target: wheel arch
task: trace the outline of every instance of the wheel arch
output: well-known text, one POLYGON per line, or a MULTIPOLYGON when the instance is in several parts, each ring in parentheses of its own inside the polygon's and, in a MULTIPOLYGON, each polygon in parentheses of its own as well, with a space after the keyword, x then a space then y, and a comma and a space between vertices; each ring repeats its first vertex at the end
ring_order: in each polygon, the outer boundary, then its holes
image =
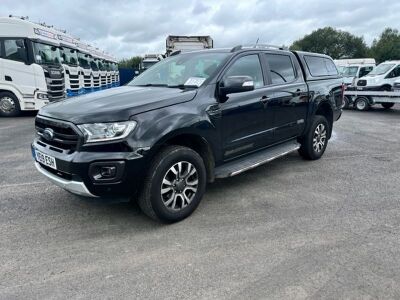
POLYGON ((315 115, 319 115, 324 116, 327 120, 329 124, 328 136, 328 140, 331 137, 333 125, 333 110, 331 105, 329 101, 324 101, 320 103, 319 103, 315 110, 314 116, 315 115))
POLYGON ((178 130, 168 134, 156 142, 152 148, 149 154, 150 159, 155 156, 160 150, 166 146, 174 145, 183 146, 187 147, 193 150, 199 154, 203 160, 206 170, 207 176, 207 180, 210 182, 214 181, 214 176, 215 158, 214 153, 210 144, 205 137, 195 133, 188 131, 178 130))

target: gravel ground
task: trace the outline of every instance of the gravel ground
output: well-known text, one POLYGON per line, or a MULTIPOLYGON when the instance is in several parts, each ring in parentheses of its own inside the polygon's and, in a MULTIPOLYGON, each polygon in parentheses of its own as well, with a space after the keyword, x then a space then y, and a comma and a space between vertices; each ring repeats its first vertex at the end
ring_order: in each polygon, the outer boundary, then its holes
POLYGON ((163 225, 154 222, 143 215, 135 204, 83 200, 52 185, 34 169, 29 146, 34 135, 32 115, 0 121, 0 299, 136 298, 141 299, 167 299, 184 298, 195 299, 258 298, 262 299, 345 298, 383 298, 400 299, 400 105, 391 110, 375 109, 368 112, 345 111, 341 119, 334 125, 334 135, 322 160, 310 162, 303 160, 296 153, 235 177, 209 185, 205 197, 196 212, 189 218, 177 224, 163 225))

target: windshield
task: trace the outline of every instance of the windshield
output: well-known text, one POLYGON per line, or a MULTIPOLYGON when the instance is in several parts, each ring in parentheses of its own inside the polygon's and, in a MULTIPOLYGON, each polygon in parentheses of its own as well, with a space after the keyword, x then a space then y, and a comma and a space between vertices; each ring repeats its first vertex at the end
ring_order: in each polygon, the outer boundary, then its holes
POLYGON ((39 64, 51 64, 49 65, 56 64, 61 64, 61 58, 60 49, 54 46, 53 46, 46 44, 35 42, 33 43, 34 47, 35 62, 39 64))
POLYGON ((103 60, 99 60, 98 62, 99 70, 104 71, 106 70, 105 63, 103 60))
POLYGON ((187 53, 174 56, 165 59, 159 62, 132 80, 129 85, 137 86, 150 85, 173 86, 199 86, 223 63, 230 53, 202 52, 195 53, 187 53))
POLYGON ((91 69, 94 71, 98 71, 99 70, 98 63, 98 59, 93 58, 90 62, 91 69))
POLYGON ((342 75, 344 71, 346 68, 347 67, 341 66, 337 66, 337 67, 339 74, 341 74, 342 75))
POLYGON ((344 67, 343 72, 342 70, 342 75, 345 77, 353 77, 357 76, 358 68, 357 66, 352 66, 354 67, 344 67))
POLYGON ((112 63, 111 66, 112 66, 112 70, 114 71, 118 71, 118 65, 116 63, 112 63))
POLYGON ((106 61, 105 63, 105 67, 107 71, 111 71, 110 63, 106 61))
POLYGON ((89 55, 79 52, 78 55, 79 64, 82 68, 86 69, 90 69, 90 63, 91 59, 89 55))
POLYGON ((394 64, 381 64, 379 65, 371 71, 368 75, 381 75, 386 73, 396 65, 394 64))
POLYGON ((78 55, 76 50, 74 49, 63 47, 61 48, 60 49, 61 57, 63 58, 63 62, 68 65, 73 66, 77 66, 78 64, 78 55))

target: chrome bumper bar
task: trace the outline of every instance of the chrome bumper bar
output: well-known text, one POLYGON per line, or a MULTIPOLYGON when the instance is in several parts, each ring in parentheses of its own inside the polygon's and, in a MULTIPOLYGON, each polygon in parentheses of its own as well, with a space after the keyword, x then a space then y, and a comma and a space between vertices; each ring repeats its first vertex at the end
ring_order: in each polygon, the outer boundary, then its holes
POLYGON ((37 162, 35 162, 35 166, 39 172, 46 176, 51 182, 60 187, 74 194, 87 197, 98 197, 94 195, 87 189, 87 188, 84 183, 79 181, 67 180, 60 178, 41 167, 41 165, 37 162))

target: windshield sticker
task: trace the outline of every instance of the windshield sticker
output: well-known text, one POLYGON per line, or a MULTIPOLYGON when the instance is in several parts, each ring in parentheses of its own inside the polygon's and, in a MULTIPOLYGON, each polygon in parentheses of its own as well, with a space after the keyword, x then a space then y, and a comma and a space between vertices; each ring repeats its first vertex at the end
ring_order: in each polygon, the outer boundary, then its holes
POLYGON ((195 86, 199 87, 206 79, 207 78, 197 77, 191 77, 184 83, 185 87, 186 85, 189 86, 195 86))

